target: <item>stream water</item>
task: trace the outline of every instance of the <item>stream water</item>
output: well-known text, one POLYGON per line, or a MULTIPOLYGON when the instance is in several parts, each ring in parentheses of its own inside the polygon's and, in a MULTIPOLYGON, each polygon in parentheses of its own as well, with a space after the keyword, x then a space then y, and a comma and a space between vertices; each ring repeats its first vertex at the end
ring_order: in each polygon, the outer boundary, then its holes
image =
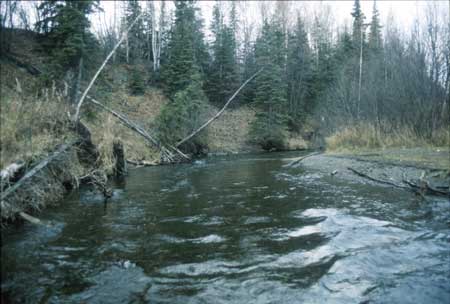
POLYGON ((285 158, 299 155, 284 153, 215 158, 198 161, 191 165, 167 166, 133 169, 125 181, 114 184, 114 196, 106 205, 100 195, 87 187, 72 194, 57 206, 45 210, 39 217, 51 223, 51 227, 28 225, 3 229, 1 250, 2 300, 14 303, 416 303, 450 303, 450 202, 442 198, 431 198, 426 202, 406 191, 376 185, 345 181, 313 170, 282 167, 290 161, 285 158))

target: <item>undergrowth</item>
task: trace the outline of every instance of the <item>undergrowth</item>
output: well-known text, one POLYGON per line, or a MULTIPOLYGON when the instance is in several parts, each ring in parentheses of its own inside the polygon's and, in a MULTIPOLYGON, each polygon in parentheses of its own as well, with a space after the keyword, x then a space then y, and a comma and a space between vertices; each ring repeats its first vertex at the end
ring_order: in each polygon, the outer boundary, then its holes
POLYGON ((62 143, 70 134, 68 127, 67 105, 58 94, 54 93, 46 96, 34 97, 2 89, 2 96, 0 116, 1 123, 0 134, 0 167, 2 168, 18 160, 22 160, 29 161, 52 150, 58 144, 62 143))

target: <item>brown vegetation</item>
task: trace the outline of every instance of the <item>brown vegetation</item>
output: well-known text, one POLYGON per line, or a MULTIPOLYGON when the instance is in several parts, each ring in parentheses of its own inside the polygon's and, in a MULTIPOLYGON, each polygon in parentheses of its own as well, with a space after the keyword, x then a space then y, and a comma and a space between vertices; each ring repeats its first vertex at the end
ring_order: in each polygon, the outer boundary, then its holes
POLYGON ((62 92, 59 92, 54 89, 46 89, 33 95, 28 93, 33 82, 26 74, 19 71, 6 64, 2 64, 1 75, 1 106, 0 117, 1 121, 0 136, 0 167, 2 168, 19 159, 26 161, 31 160, 53 149, 56 145, 64 142, 70 134, 68 131, 67 116, 68 110, 67 103, 63 102, 62 92))
POLYGON ((405 127, 399 130, 393 129, 387 133, 380 133, 375 126, 371 124, 359 124, 356 126, 343 128, 326 138, 326 146, 328 151, 348 151, 363 150, 393 148, 398 148, 402 147, 406 148, 410 148, 419 146, 424 147, 448 147, 450 144, 450 130, 445 128, 434 131, 431 138, 425 138, 416 134, 411 128, 405 127))

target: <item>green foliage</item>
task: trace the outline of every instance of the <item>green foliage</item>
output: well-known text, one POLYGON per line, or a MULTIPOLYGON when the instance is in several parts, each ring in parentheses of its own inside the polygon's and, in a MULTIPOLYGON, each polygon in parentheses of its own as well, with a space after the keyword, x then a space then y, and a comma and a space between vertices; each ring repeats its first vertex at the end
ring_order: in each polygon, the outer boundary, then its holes
POLYGON ((265 112, 261 112, 256 115, 255 121, 251 124, 250 135, 251 141, 267 151, 278 150, 283 150, 285 146, 287 131, 286 124, 284 123, 285 119, 283 115, 276 113, 265 112))
MULTIPOLYGON (((207 99, 202 89, 202 83, 200 75, 197 71, 190 77, 190 81, 186 88, 180 91, 175 94, 173 100, 165 105, 157 119, 158 133, 160 140, 164 143, 174 145, 199 127, 201 122, 201 114, 205 106, 207 99)), ((181 147, 185 152, 197 154, 202 152, 206 145, 205 140, 204 131, 203 131, 181 147)))
POLYGON ((140 95, 144 94, 145 90, 145 84, 144 77, 145 73, 136 68, 132 68, 129 72, 128 84, 128 88, 131 94, 134 95, 140 95))
POLYGON ((379 13, 376 7, 376 1, 374 1, 372 16, 370 27, 369 40, 368 44, 369 48, 372 52, 373 53, 378 53, 380 52, 382 48, 381 27, 380 21, 379 18, 379 13))
POLYGON ((361 9, 360 2, 360 0, 355 0, 353 10, 351 14, 353 18, 353 28, 352 39, 354 46, 354 48, 358 50, 360 49, 361 39, 364 41, 365 36, 363 32, 364 22, 365 17, 361 9))
POLYGON ((265 149, 281 149, 284 145, 285 136, 283 135, 286 127, 287 86, 285 79, 285 60, 284 35, 279 24, 270 24, 266 21, 263 26, 262 31, 256 42, 255 49, 256 61, 259 66, 264 67, 263 71, 256 77, 255 82, 256 91, 254 101, 259 108, 260 112, 257 116, 251 127, 252 129, 251 136, 253 140, 265 149))
POLYGON ((289 125, 293 130, 298 130, 306 118, 307 114, 311 114, 314 106, 314 76, 312 52, 309 46, 307 35, 302 21, 298 17, 296 26, 294 30, 290 35, 289 40, 287 63, 287 79, 288 85, 287 92, 289 125))
MULTIPOLYGON (((243 50, 243 63, 242 74, 241 78, 246 79, 250 78, 257 70, 256 61, 255 57, 254 46, 251 41, 248 34, 244 37, 243 50)), ((254 80, 253 82, 248 83, 246 87, 241 91, 240 96, 240 100, 239 98, 241 104, 247 104, 252 102, 254 98, 256 91, 256 86, 254 80)))
POLYGON ((237 69, 235 54, 236 54, 236 45, 233 28, 232 26, 227 26, 223 21, 223 17, 218 5, 216 3, 213 13, 213 20, 211 30, 214 36, 214 40, 212 45, 213 59, 208 75, 208 80, 206 90, 211 101, 222 105, 233 93, 237 89, 239 77, 237 69))
POLYGON ((184 90, 190 83, 191 76, 198 68, 203 69, 205 58, 208 58, 205 46, 203 40, 203 34, 201 31, 201 21, 195 16, 196 9, 192 1, 175 1, 175 20, 171 30, 171 33, 167 51, 168 61, 162 68, 162 72, 163 85, 168 95, 173 96, 179 91, 184 90))
POLYGON ((54 76, 60 75, 66 71, 77 67, 81 57, 87 58, 87 47, 96 47, 95 39, 89 31, 90 23, 88 16, 91 13, 98 7, 98 1, 88 0, 90 1, 56 1, 52 0, 42 2, 39 7, 39 11, 42 12, 43 18, 37 22, 37 28, 46 34, 42 44, 43 51, 48 53, 53 60, 49 63, 54 76))
MULTIPOLYGON (((143 22, 143 18, 139 18, 133 26, 128 33, 129 62, 130 63, 135 63, 139 60, 143 58, 144 54, 145 46, 144 42, 145 40, 144 27, 143 22)), ((124 19, 124 27, 127 28, 132 24, 141 13, 141 8, 138 0, 127 0, 126 7, 124 19)))

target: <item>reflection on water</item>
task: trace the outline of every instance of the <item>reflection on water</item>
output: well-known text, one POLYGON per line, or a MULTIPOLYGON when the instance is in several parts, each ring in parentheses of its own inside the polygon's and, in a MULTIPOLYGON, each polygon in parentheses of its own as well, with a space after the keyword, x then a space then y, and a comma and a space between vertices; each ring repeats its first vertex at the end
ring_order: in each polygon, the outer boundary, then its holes
POLYGON ((347 182, 316 172, 284 167, 283 155, 270 155, 209 159, 189 165, 143 168, 132 171, 127 179, 115 185, 114 196, 105 207, 100 196, 87 188, 73 194, 59 206, 42 213, 43 219, 52 222, 52 227, 25 226, 21 228, 10 228, 2 232, 2 291, 4 299, 19 303, 330 303, 450 303, 450 203, 443 199, 433 199, 425 204, 409 193, 395 189, 347 182))

